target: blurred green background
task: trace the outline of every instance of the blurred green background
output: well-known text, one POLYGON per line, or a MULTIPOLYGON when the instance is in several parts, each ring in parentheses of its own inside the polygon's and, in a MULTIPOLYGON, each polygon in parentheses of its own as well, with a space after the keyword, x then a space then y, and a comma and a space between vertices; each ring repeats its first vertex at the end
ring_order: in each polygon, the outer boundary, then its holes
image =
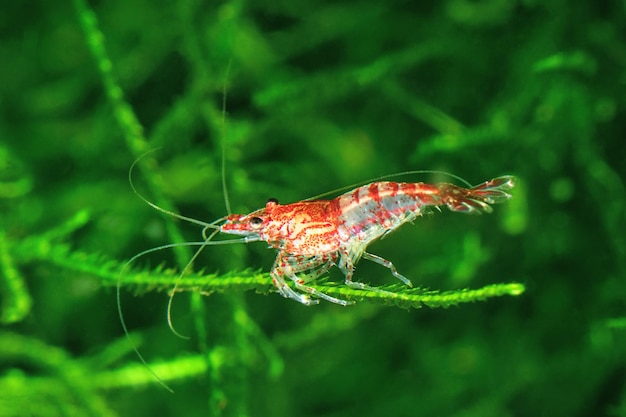
MULTIPOLYGON (((623 136, 626 99, 626 5, 623 1, 445 0, 440 2, 202 1, 151 2, 146 0, 85 2, 4 3, 0 17, 0 289, 0 416, 207 416, 626 416, 625 146, 623 136), (142 250, 176 241, 201 239, 198 228, 159 214, 133 194, 128 182, 128 168, 144 150, 163 147, 145 159, 133 176, 140 191, 154 202, 207 222, 226 214, 221 182, 222 142, 232 211, 247 212, 263 206, 269 196, 287 203, 381 175, 417 169, 444 170, 476 183, 507 173, 520 178, 513 200, 480 218, 445 211, 418 219, 369 249, 390 260, 415 284, 442 291, 517 281, 527 285, 525 294, 445 309, 406 309, 363 302, 347 308, 325 303, 309 308, 275 294, 234 291, 208 296, 185 292, 174 298, 172 321, 190 340, 179 339, 167 328, 167 292, 124 281, 121 304, 133 339, 154 371, 176 392, 170 395, 142 366, 120 327, 112 284, 124 262, 142 250)), ((207 248, 194 267, 219 275, 251 270, 269 272, 275 253, 260 243, 207 248)), ((136 260, 129 271, 174 269, 191 256, 191 250, 158 251, 136 260)), ((378 286, 394 280, 386 269, 361 261, 355 278, 378 286)), ((421 175, 410 181, 450 181, 444 176, 421 175)), ((330 280, 342 281, 335 269, 330 280)))

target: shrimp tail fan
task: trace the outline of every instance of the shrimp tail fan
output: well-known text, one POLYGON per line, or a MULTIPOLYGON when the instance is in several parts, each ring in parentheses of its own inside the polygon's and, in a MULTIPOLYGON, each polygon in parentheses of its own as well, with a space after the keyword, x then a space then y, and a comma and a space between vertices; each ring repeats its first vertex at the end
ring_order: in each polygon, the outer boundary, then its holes
POLYGON ((497 204, 505 202, 513 196, 510 193, 516 182, 515 176, 503 176, 485 182, 472 188, 468 189, 449 184, 442 185, 441 191, 441 197, 444 204, 452 211, 470 213, 489 213, 493 211, 491 204, 497 204))

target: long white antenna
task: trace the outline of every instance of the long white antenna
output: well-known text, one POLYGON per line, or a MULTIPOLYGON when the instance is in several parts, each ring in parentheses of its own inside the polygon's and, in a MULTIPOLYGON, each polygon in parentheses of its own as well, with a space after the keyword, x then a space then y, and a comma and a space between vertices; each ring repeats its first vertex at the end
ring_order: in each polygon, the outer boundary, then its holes
POLYGON ((415 170, 411 171, 408 171, 380 176, 378 177, 345 186, 310 197, 302 201, 310 201, 319 199, 330 195, 334 195, 340 192, 353 189, 353 188, 373 182, 402 176, 428 174, 438 174, 448 176, 459 181, 460 182, 471 188, 473 185, 461 177, 444 171, 434 170, 415 170))
POLYGON ((226 106, 227 102, 228 80, 232 61, 232 57, 228 63, 223 82, 222 97, 222 107, 221 111, 222 117, 221 124, 222 122, 221 149, 221 174, 222 184, 225 206, 227 214, 232 214, 230 204, 227 185, 226 182, 226 147, 227 129, 226 106))
MULTIPOLYGON (((197 246, 201 249, 209 245, 221 245, 237 243, 247 243, 258 240, 252 237, 246 236, 241 238, 219 241, 209 241, 217 231, 206 240, 199 242, 185 242, 168 244, 148 249, 137 254, 125 263, 118 275, 116 286, 116 296, 118 315, 119 319, 125 335, 135 353, 140 361, 153 376, 158 383, 171 393, 175 393, 156 373, 147 362, 132 339, 128 330, 124 316, 121 301, 121 284, 124 273, 129 266, 139 258, 147 254, 162 250, 179 246, 197 246)), ((168 307, 168 321, 171 325, 170 315, 171 303, 171 298, 168 307)), ((179 286, 180 277, 176 281, 176 286, 179 286)))
MULTIPOLYGON (((152 149, 147 151, 136 159, 132 164, 129 170, 128 177, 129 183, 133 192, 143 201, 150 206, 156 210, 173 217, 190 223, 209 228, 219 229, 219 227, 215 225, 216 222, 211 223, 207 223, 190 217, 184 216, 169 210, 167 210, 155 204, 139 193, 135 186, 132 178, 132 174, 135 166, 147 155, 161 148, 159 147, 152 149)), ((219 221, 223 219, 219 219, 219 221)))

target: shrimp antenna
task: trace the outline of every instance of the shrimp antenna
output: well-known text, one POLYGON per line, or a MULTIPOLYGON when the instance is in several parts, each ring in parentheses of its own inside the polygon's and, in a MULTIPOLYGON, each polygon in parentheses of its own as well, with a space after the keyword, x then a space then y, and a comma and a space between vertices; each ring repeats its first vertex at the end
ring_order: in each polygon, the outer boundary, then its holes
POLYGON ((469 187, 473 185, 463 178, 457 175, 448 172, 436 170, 411 170, 413 171, 408 171, 397 173, 385 175, 379 178, 382 179, 393 178, 395 177, 409 175, 430 174, 447 176, 451 178, 455 179, 460 182, 469 187))
MULTIPOLYGON (((153 376, 158 384, 171 393, 175 393, 156 373, 150 366, 140 352, 137 346, 131 337, 124 317, 121 300, 121 291, 122 277, 129 266, 139 258, 150 253, 181 246, 198 246, 200 247, 193 259, 199 254, 200 250, 207 246, 231 244, 236 243, 248 243, 259 239, 248 236, 241 238, 218 241, 209 241, 218 231, 214 231, 206 240, 199 242, 188 242, 174 243, 163 245, 142 251, 131 258, 124 264, 118 275, 116 286, 116 296, 118 316, 125 335, 130 345, 142 364, 153 376)), ((171 323, 170 316, 171 300, 168 306, 168 323, 171 323)), ((172 293, 176 290, 182 276, 182 274, 177 280, 176 284, 172 293)), ((179 337, 184 337, 174 331, 179 337)))
POLYGON ((126 262, 120 271, 116 286, 116 299, 119 319, 124 332, 129 342, 140 361, 154 377, 158 383, 171 393, 174 392, 156 373, 149 365, 130 336, 124 317, 121 302, 121 284, 123 275, 126 269, 135 261, 139 258, 147 254, 161 250, 171 248, 182 246, 201 246, 194 257, 185 267, 182 274, 178 278, 168 304, 167 316, 170 328, 177 336, 185 338, 173 328, 171 320, 171 307, 173 294, 176 290, 180 280, 191 264, 203 248, 209 244, 213 245, 218 244, 228 244, 246 240, 239 239, 214 242, 209 242, 214 235, 220 230, 217 224, 225 219, 221 218, 213 222, 209 223, 185 216, 160 207, 142 195, 137 189, 133 181, 133 172, 135 167, 145 156, 161 148, 156 148, 148 151, 139 156, 131 165, 129 169, 128 178, 129 183, 132 190, 142 201, 151 207, 160 212, 181 220, 204 227, 203 228, 204 242, 186 242, 163 245, 143 251, 136 255, 126 262), (216 229, 209 238, 205 238, 207 229, 216 229))
POLYGON ((211 243, 218 243, 216 242, 211 242, 212 238, 220 231, 218 229, 214 231, 207 237, 205 237, 207 228, 203 229, 203 236, 205 239, 203 243, 199 247, 192 257, 185 266, 180 273, 176 279, 174 286, 171 291, 170 294, 167 307, 167 318, 168 326, 173 333, 180 338, 187 340, 191 338, 182 334, 177 331, 174 327, 171 314, 174 296, 178 289, 180 282, 186 273, 190 270, 193 263, 197 258, 205 247, 211 243))
POLYGON ((225 206, 227 214, 231 215, 231 209, 230 202, 226 180, 226 149, 227 127, 226 109, 228 88, 228 80, 232 62, 232 57, 228 63, 224 78, 222 93, 222 104, 221 113, 222 117, 221 122, 222 126, 221 145, 221 173, 222 187, 224 198, 225 206))
MULTIPOLYGON (((168 326, 175 335, 183 339, 189 339, 189 337, 181 334, 174 327, 171 314, 174 296, 177 291, 181 281, 199 255, 206 246, 239 243, 247 243, 259 240, 260 239, 248 236, 242 238, 217 241, 211 241, 220 231, 218 224, 224 221, 226 216, 209 223, 194 219, 160 207, 139 193, 133 181, 132 175, 135 167, 145 156, 161 148, 158 147, 147 151, 134 161, 129 169, 128 178, 132 191, 145 203, 156 210, 170 216, 196 225, 203 226, 202 234, 203 242, 183 242, 163 245, 143 251, 137 254, 124 264, 118 276, 116 287, 116 298, 119 319, 125 335, 140 361, 154 377, 157 382, 169 392, 175 393, 156 373, 147 362, 130 336, 124 317, 121 302, 121 284, 124 271, 137 259, 147 254, 166 249, 183 246, 199 246, 195 253, 176 278, 174 286, 170 293, 167 308, 167 316, 168 326), (207 237, 207 233, 210 228, 214 230, 207 237)), ((232 60, 229 60, 222 89, 223 95, 221 113, 222 132, 221 137, 221 165, 222 187, 227 214, 231 214, 231 210, 226 179, 226 145, 227 129, 226 108, 228 87, 227 82, 230 71, 232 60)))
POLYGON ((472 185, 467 181, 461 177, 444 171, 432 170, 414 170, 412 171, 406 171, 398 173, 384 175, 345 186, 308 198, 302 201, 308 201, 315 200, 344 191, 372 182, 403 176, 410 175, 433 174, 445 175, 457 180, 470 188, 472 185))
MULTIPOLYGON (((123 274, 130 264, 139 257, 150 252, 143 252, 137 255, 136 255, 124 264, 123 268, 119 271, 116 287, 116 296, 118 315, 119 319, 125 335, 133 350, 146 369, 150 372, 157 382, 161 386, 171 393, 174 393, 173 389, 168 386, 157 374, 150 366, 140 352, 137 346, 131 337, 124 318, 121 301, 121 283, 123 274)), ((152 248, 156 250, 159 248, 152 248)))
MULTIPOLYGON (((221 124, 222 129, 221 140, 221 180, 225 206, 227 214, 231 214, 230 202, 226 180, 226 147, 227 127, 226 108, 228 88, 227 83, 232 61, 232 59, 230 59, 225 73, 222 91, 221 124)), ((167 308, 167 316, 168 326, 173 333, 180 338, 189 340, 191 337, 183 335, 176 330, 173 324, 172 317, 172 308, 174 296, 177 291, 180 282, 186 273, 190 270, 193 263, 198 257, 202 251, 219 231, 219 227, 215 227, 215 230, 207 238, 206 233, 209 228, 214 228, 212 224, 204 224, 205 226, 202 232, 205 244, 200 246, 189 261, 182 270, 176 280, 173 288, 170 293, 167 308)), ((200 225, 203 222, 193 222, 200 225)), ((219 219, 218 222, 224 219, 219 219)))
POLYGON ((220 229, 215 223, 223 219, 210 223, 204 222, 190 217, 184 216, 167 209, 160 207, 142 195, 137 189, 133 181, 132 176, 135 166, 147 155, 160 149, 162 147, 158 147, 147 151, 136 159, 129 168, 128 179, 132 190, 140 199, 151 207, 160 212, 181 220, 207 228, 220 229))

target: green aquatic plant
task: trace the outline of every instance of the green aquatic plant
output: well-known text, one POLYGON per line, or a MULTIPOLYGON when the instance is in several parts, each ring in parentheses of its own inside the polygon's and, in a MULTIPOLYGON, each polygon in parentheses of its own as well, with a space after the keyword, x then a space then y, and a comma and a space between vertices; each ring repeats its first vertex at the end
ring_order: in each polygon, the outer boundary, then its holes
MULTIPOLYGON (((625 94, 620 83, 623 15, 615 5, 580 4, 576 10, 556 2, 448 1, 430 5, 397 1, 348 3, 202 2, 190 0, 158 5, 143 1, 97 3, 75 0, 67 3, 40 3, 29 10, 7 7, 3 34, 0 106, 0 416, 229 415, 246 416, 375 415, 606 415, 625 416, 623 276, 626 248, 622 231, 626 214, 619 121, 625 94), (290 203, 368 178, 420 169, 451 172, 475 183, 507 173, 521 178, 513 198, 489 216, 427 215, 376 243, 376 252, 393 261, 417 288, 404 287, 378 266, 360 262, 355 279, 385 289, 384 293, 347 288, 336 268, 313 284, 321 292, 358 303, 347 308, 326 303, 310 308, 276 295, 268 272, 276 254, 262 243, 207 246, 196 259, 188 242, 200 240, 201 230, 154 210, 132 192, 127 171, 138 160, 133 179, 139 193, 163 209, 209 222, 232 212, 249 213, 273 196, 290 203), (130 343, 122 332, 115 303, 117 283, 130 343), (224 205, 224 180, 232 198, 224 205), (157 378, 174 391, 173 396, 157 384, 157 378), (136 346, 151 372, 137 359, 136 346), (174 245, 155 252, 146 249, 174 245)), ((409 180, 448 181, 434 174, 409 180)))

